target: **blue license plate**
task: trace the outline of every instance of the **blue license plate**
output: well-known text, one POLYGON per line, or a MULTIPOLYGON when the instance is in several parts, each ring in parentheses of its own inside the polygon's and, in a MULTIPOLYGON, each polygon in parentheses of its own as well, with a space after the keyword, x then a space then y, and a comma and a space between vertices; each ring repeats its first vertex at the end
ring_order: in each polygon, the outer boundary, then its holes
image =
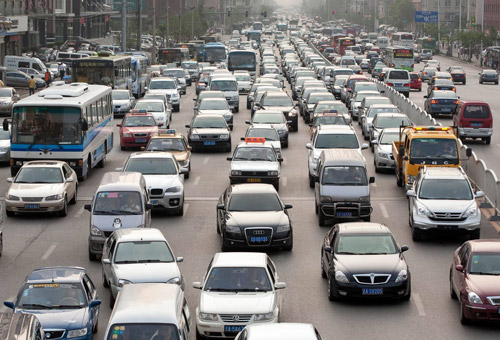
POLYGON ((260 237, 251 237, 250 240, 252 243, 267 243, 268 241, 268 237, 262 236, 258 236, 260 237))
POLYGON ((498 308, 498 312, 500 315, 500 308, 498 308))
POLYGON ((245 327, 246 326, 224 326, 224 332, 233 333, 238 333, 242 331, 245 327))
POLYGON ((480 127, 483 125, 480 123, 471 123, 471 126, 474 127, 480 127))
POLYGON ((40 207, 40 205, 38 204, 25 204, 24 207, 26 209, 39 209, 40 207))
POLYGON ((158 200, 152 200, 151 203, 153 205, 158 205, 158 200))
POLYGON ((146 139, 136 139, 136 142, 139 143, 145 143, 146 141, 146 139))
POLYGON ((352 216, 352 212, 337 212, 336 215, 338 217, 350 217, 352 216))
POLYGON ((365 295, 382 295, 383 293, 383 288, 363 288, 362 290, 362 294, 365 295))
POLYGON ((449 112, 452 110, 449 108, 441 108, 441 111, 444 112, 449 112))
POLYGON ((204 141, 204 145, 207 146, 213 146, 217 143, 214 141, 204 141))
POLYGON ((115 107, 114 112, 118 112, 118 109, 116 108, 115 107))

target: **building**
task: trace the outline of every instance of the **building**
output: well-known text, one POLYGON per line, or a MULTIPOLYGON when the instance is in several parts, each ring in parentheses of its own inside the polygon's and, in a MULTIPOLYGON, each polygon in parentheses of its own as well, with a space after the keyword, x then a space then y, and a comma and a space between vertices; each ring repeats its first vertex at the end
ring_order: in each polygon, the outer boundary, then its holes
MULTIPOLYGON (((484 30, 489 30, 492 26, 498 31, 500 31, 500 0, 484 0, 484 30)), ((478 24, 482 24, 479 21, 478 24)))
POLYGON ((29 43, 28 22, 28 17, 26 14, 26 7, 27 3, 23 0, 13 0, 15 1, 0 0, 0 26, 0 61, 3 65, 3 59, 5 55, 12 54, 21 54, 23 42, 29 43))

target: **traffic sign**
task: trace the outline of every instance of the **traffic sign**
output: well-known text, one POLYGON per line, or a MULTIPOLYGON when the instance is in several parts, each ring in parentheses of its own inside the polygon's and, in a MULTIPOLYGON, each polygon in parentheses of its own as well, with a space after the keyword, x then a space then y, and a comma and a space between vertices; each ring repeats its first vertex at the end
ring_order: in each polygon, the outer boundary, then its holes
POLYGON ((424 23, 437 23, 438 21, 438 17, 439 15, 437 11, 416 11, 415 14, 415 22, 424 23))

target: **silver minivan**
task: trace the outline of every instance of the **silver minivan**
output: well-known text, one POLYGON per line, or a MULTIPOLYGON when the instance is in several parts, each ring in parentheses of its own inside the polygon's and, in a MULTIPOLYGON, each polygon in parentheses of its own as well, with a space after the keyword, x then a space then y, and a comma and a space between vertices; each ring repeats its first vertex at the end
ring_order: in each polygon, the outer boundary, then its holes
POLYGON ((104 339, 106 340, 151 339, 167 339, 190 340, 190 313, 184 293, 179 285, 174 284, 160 283, 138 283, 125 285, 119 293, 108 323, 104 339))
POLYGON ((316 212, 319 216, 319 226, 325 226, 327 220, 343 220, 362 219, 368 222, 372 211, 370 200, 370 191, 369 184, 376 182, 374 177, 368 178, 367 174, 366 165, 363 157, 357 150, 347 149, 327 149, 322 152, 319 158, 316 173, 314 178, 315 182, 315 200, 316 212))
POLYGON ((114 230, 122 228, 135 228, 150 227, 151 223, 151 211, 152 205, 149 204, 149 198, 145 180, 142 174, 137 172, 108 172, 104 174, 99 187, 94 195, 91 204, 86 204, 84 208, 91 212, 90 219, 90 227, 88 243, 88 254, 91 261, 97 260, 102 254, 104 243, 114 230))
POLYGON ((210 90, 215 90, 222 91, 230 107, 233 112, 239 112, 239 98, 238 83, 232 74, 224 77, 217 77, 210 80, 210 90))

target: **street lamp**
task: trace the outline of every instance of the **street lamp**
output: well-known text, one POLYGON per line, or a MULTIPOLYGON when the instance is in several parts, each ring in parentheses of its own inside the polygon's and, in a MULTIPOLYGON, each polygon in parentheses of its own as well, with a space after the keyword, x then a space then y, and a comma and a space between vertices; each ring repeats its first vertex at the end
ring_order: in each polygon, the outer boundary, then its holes
POLYGON ((194 41, 194 11, 196 8, 196 6, 188 6, 188 9, 191 10, 191 36, 194 41))

